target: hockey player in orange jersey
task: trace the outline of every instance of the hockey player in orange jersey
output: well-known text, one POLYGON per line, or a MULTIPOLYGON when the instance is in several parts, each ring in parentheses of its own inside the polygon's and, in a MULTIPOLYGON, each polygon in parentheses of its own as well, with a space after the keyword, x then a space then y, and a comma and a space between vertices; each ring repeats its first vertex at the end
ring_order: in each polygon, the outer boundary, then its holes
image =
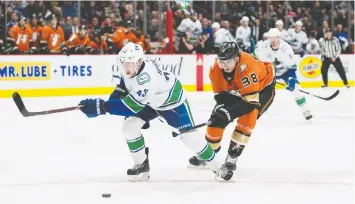
POLYGON ((70 54, 78 54, 93 53, 93 49, 91 47, 91 42, 89 37, 87 33, 87 29, 85 25, 81 25, 83 26, 80 26, 79 33, 74 33, 72 34, 67 42, 67 47, 69 50, 70 54))
POLYGON ((8 41, 12 48, 10 49, 10 53, 21 53, 28 52, 33 43, 32 38, 32 31, 31 27, 27 24, 26 23, 26 18, 22 16, 21 16, 19 20, 19 24, 14 26, 10 29, 9 34, 8 41))
POLYGON ((114 33, 111 40, 114 43, 117 50, 120 51, 123 47, 125 45, 129 42, 134 42, 135 44, 138 40, 133 32, 132 33, 133 28, 133 24, 131 20, 128 20, 125 25, 126 27, 121 26, 117 27, 117 28, 114 33))
POLYGON ((30 26, 33 32, 32 35, 33 47, 32 45, 31 49, 39 49, 40 47, 40 41, 42 33, 43 27, 38 24, 38 20, 36 14, 33 14, 33 16, 31 18, 30 26))
MULTIPOLYGON (((217 59, 210 70, 210 77, 214 94, 216 105, 210 117, 206 135, 205 136, 216 153, 221 149, 220 143, 226 126, 234 120, 238 118, 237 123, 233 132, 231 139, 225 164, 226 168, 235 171, 237 159, 241 154, 244 148, 247 144, 255 126, 258 118, 269 108, 273 101, 275 93, 275 71, 272 64, 262 62, 256 59, 251 55, 244 52, 240 52, 236 42, 224 42, 220 47, 217 59)), ((192 166, 202 166, 206 164, 195 155, 189 161, 192 166)))
POLYGON ((64 33, 62 27, 57 24, 57 19, 55 15, 52 15, 51 18, 50 23, 49 25, 44 27, 42 31, 42 35, 40 43, 42 53, 63 53, 67 52, 67 50, 65 46, 64 33))

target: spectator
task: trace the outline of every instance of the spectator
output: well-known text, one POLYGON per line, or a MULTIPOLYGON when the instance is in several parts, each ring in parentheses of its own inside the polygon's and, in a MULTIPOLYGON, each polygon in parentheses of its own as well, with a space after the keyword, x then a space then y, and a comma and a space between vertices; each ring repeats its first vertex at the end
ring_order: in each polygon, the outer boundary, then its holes
POLYGON ((61 25, 64 31, 65 39, 68 39, 72 33, 72 18, 71 16, 67 16, 66 19, 65 24, 63 24, 61 25))
POLYGON ((153 38, 151 39, 155 41, 158 40, 158 35, 159 25, 159 21, 156 19, 152 19, 151 21, 151 25, 148 29, 148 34, 153 38))
POLYGON ((227 30, 223 28, 220 28, 220 24, 218 22, 214 22, 211 27, 212 27, 213 34, 214 40, 213 49, 215 53, 216 53, 222 43, 228 41, 234 41, 234 39, 231 33, 227 30))
POLYGON ((318 31, 317 36, 317 40, 321 39, 319 38, 324 38, 325 36, 325 34, 329 27, 328 21, 326 20, 324 20, 322 24, 322 26, 320 30, 318 31))
POLYGON ((101 28, 100 35, 102 47, 105 53, 113 54, 115 50, 114 45, 111 39, 113 36, 113 34, 115 31, 112 25, 112 22, 110 18, 106 18, 103 22, 103 27, 101 28))
POLYGON ((196 19, 196 17, 195 13, 189 13, 187 10, 186 12, 186 17, 181 23, 178 28, 178 31, 184 33, 188 33, 191 35, 189 36, 190 38, 192 34, 192 37, 197 38, 197 36, 201 34, 202 30, 202 26, 200 21, 196 19))
POLYGON ((195 50, 195 46, 190 42, 190 34, 187 32, 183 33, 181 33, 178 37, 178 47, 176 47, 177 54, 178 53, 191 53, 195 50))
POLYGON ((104 16, 109 16, 111 17, 111 21, 115 22, 119 22, 123 19, 121 19, 120 11, 116 2, 117 1, 111 1, 109 5, 104 8, 104 16))
POLYGON ((196 53, 207 54, 212 53, 213 47, 213 42, 209 40, 208 41, 208 36, 206 32, 203 32, 199 38, 197 42, 196 51, 196 53))
POLYGON ((351 50, 349 50, 349 43, 347 39, 348 37, 347 33, 343 31, 343 27, 342 24, 338 24, 336 30, 333 34, 334 37, 338 38, 339 41, 342 49, 342 53, 351 53, 351 50))
POLYGON ((25 9, 22 4, 22 1, 15 1, 15 5, 13 9, 12 7, 12 11, 14 12, 19 16, 25 16, 26 14, 25 9))
POLYGON ((263 35, 266 31, 266 28, 260 24, 260 19, 256 19, 255 22, 255 26, 252 27, 251 32, 252 37, 254 41, 254 42, 258 42, 258 41, 262 40, 263 36, 263 35))
POLYGON ((127 12, 126 7, 126 2, 124 1, 123 0, 120 4, 119 11, 120 9, 120 16, 124 17, 124 14, 127 12))
POLYGON ((290 44, 295 54, 301 54, 301 58, 303 56, 305 52, 305 48, 308 42, 308 39, 306 33, 303 31, 302 30, 303 23, 301 21, 297 21, 295 24, 295 28, 292 28, 288 29, 289 39, 288 43, 290 44))
POLYGON ((313 54, 311 55, 320 54, 320 46, 317 39, 315 38, 316 36, 315 32, 313 30, 310 35, 308 44, 306 46, 306 50, 307 54, 313 54))
POLYGON ((207 36, 209 41, 213 43, 213 38, 212 29, 208 24, 208 20, 209 19, 206 18, 202 19, 202 33, 206 33, 207 36))
POLYGON ((247 16, 243 16, 242 20, 241 21, 241 26, 238 27, 236 31, 236 41, 241 50, 246 52, 251 53, 251 43, 250 39, 251 35, 251 30, 249 26, 249 19, 247 16))
POLYGON ((84 6, 81 10, 82 13, 81 16, 86 19, 92 20, 92 19, 95 15, 96 17, 101 16, 103 15, 103 11, 101 10, 99 2, 93 1, 89 1, 91 2, 85 2, 84 6))
POLYGON ((11 20, 7 23, 7 27, 9 31, 13 26, 18 25, 18 15, 14 12, 12 12, 11 15, 11 20))
POLYGON ((78 15, 76 6, 74 5, 72 1, 64 1, 64 3, 62 7, 61 6, 62 11, 62 15, 65 17, 69 16, 73 17, 78 15))
POLYGON ((345 17, 345 12, 344 10, 340 10, 337 12, 337 16, 334 20, 335 25, 337 25, 341 24, 343 28, 347 28, 348 26, 348 20, 346 16, 345 17))
POLYGON ((315 25, 316 27, 321 26, 322 22, 324 16, 321 10, 322 10, 320 6, 320 2, 319 1, 315 1, 314 3, 314 7, 312 8, 312 12, 311 12, 314 18, 313 18, 315 21, 315 25))
POLYGON ((176 10, 174 18, 174 27, 177 28, 178 26, 179 25, 180 25, 182 21, 185 17, 183 11, 181 9, 177 9, 179 10, 176 10))

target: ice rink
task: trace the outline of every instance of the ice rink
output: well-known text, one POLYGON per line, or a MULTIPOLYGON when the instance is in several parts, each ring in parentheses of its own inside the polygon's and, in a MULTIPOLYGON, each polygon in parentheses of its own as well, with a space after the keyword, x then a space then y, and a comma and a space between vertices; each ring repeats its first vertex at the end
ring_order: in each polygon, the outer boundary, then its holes
MULTIPOLYGON (((312 121, 305 121, 292 96, 286 91, 278 90, 273 105, 259 121, 248 145, 240 158, 233 182, 223 183, 216 182, 212 173, 208 170, 186 169, 189 157, 193 155, 178 138, 172 138, 170 128, 157 120, 152 122, 151 128, 143 133, 150 149, 151 181, 142 183, 129 183, 125 172, 133 164, 121 130, 122 117, 106 115, 93 119, 86 118, 80 111, 27 118, 22 117, 11 99, 0 99, 0 120, 1 124, 0 145, 0 204, 90 204, 161 203, 186 204, 190 203, 251 204, 353 204, 354 93, 352 89, 341 89, 339 96, 330 101, 324 101, 311 97, 307 97, 309 107, 314 117, 312 121), (102 193, 110 193, 112 198, 102 198, 102 193)), ((212 92, 193 93, 188 93, 196 123, 206 122, 214 104, 212 92)), ((53 97, 51 98, 24 98, 25 104, 30 111, 38 111, 49 108, 58 108, 75 105, 84 97, 53 97)), ((233 125, 229 125, 225 134, 222 150, 217 159, 224 160, 233 125)), ((335 90, 307 89, 307 91, 327 95, 335 90)), ((205 127, 198 131, 203 134, 205 127)), ((106 99, 109 96, 100 96, 106 99)))

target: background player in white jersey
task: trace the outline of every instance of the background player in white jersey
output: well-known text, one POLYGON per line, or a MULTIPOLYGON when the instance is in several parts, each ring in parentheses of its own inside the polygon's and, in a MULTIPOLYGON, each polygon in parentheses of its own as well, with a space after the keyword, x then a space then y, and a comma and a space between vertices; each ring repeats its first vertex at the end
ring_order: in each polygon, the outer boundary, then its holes
POLYGON ((216 53, 219 49, 220 45, 224 42, 234 41, 234 39, 232 35, 229 30, 225 29, 226 28, 221 28, 219 23, 218 22, 214 22, 211 27, 212 29, 214 40, 214 49, 216 53))
POLYGON ((288 32, 283 28, 284 24, 282 20, 277 20, 275 23, 276 27, 280 32, 281 33, 280 35, 281 39, 287 42, 290 40, 290 36, 288 32))
POLYGON ((267 33, 266 31, 263 35, 263 39, 258 41, 256 45, 256 48, 262 44, 262 42, 266 41, 268 38, 267 33))
POLYGON ((299 20, 295 22, 295 28, 292 28, 288 29, 289 39, 288 37, 287 41, 291 46, 295 54, 300 54, 302 58, 305 53, 305 48, 308 42, 308 39, 306 33, 303 31, 302 30, 303 23, 299 20))
POLYGON ((280 39, 280 34, 279 30, 275 28, 271 28, 268 33, 268 40, 264 41, 255 51, 256 56, 262 61, 269 62, 273 62, 276 72, 276 78, 284 80, 288 85, 286 89, 292 92, 295 98, 297 104, 300 108, 305 118, 308 120, 312 118, 312 116, 309 110, 306 105, 306 100, 302 93, 298 91, 295 87, 298 82, 296 75, 296 71, 297 67, 294 60, 294 54, 289 44, 284 41, 280 39))
POLYGON ((184 12, 186 16, 186 18, 182 20, 178 28, 176 29, 180 32, 184 33, 188 32, 193 38, 197 38, 202 32, 202 25, 200 21, 196 18, 196 13, 193 11, 190 12, 186 10, 184 12))
MULTIPOLYGON (((133 43, 127 43, 120 52, 118 58, 118 64, 119 70, 114 70, 113 77, 119 80, 116 90, 107 101, 100 99, 87 99, 80 102, 83 107, 80 109, 89 117, 94 117, 108 113, 128 117, 123 123, 123 133, 134 161, 134 167, 126 171, 130 181, 141 181, 148 180, 150 170, 148 156, 148 152, 145 146, 144 138, 141 132, 141 128, 148 122, 158 117, 162 117, 171 126, 179 130, 190 129, 194 127, 193 118, 184 91, 180 82, 172 73, 164 72, 158 68, 158 65, 153 60, 144 60, 143 50, 141 46, 133 43)), ((197 131, 193 131, 180 135, 174 131, 173 137, 179 136, 183 143, 211 165, 217 178, 228 180, 232 177, 233 172, 218 164, 214 158, 215 154, 213 150, 202 135, 196 135, 197 131)))
POLYGON ((251 40, 250 42, 251 29, 249 26, 249 19, 247 16, 243 16, 241 20, 241 26, 239 26, 236 30, 236 41, 241 50, 250 53, 251 51, 251 40))

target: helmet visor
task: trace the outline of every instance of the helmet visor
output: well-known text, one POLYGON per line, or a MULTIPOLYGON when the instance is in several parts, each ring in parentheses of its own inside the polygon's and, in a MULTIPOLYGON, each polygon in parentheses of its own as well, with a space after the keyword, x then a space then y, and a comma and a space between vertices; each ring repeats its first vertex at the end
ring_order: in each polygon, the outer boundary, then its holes
POLYGON ((233 71, 237 63, 237 57, 233 57, 232 59, 224 60, 217 59, 218 64, 220 68, 224 70, 225 72, 229 73, 233 71))
POLYGON ((136 73, 136 63, 132 61, 128 61, 124 59, 126 58, 119 58, 118 62, 121 72, 124 72, 121 74, 123 74, 129 77, 134 76, 136 73))

